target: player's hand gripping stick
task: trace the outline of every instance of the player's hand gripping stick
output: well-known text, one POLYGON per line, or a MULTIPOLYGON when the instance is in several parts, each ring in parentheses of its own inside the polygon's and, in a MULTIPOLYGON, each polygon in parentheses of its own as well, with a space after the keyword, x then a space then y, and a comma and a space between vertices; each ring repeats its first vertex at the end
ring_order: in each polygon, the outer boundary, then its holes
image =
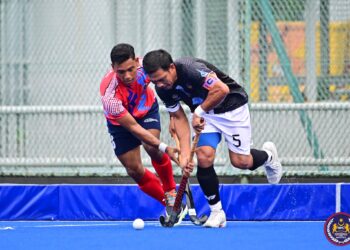
MULTIPOLYGON (((182 177, 177 194, 173 208, 168 221, 165 221, 163 226, 169 227, 173 227, 177 220, 178 213, 181 208, 182 199, 185 192, 186 186, 188 182, 188 178, 190 178, 185 174, 183 174, 182 177)), ((198 142, 200 134, 196 134, 193 140, 191 150, 190 157, 189 161, 191 162, 193 159, 194 155, 198 142)))
MULTIPOLYGON (((194 225, 200 226, 204 224, 207 221, 208 217, 209 216, 203 215, 201 217, 197 217, 197 215, 194 202, 192 193, 189 180, 187 180, 186 189, 185 187, 186 203, 187 204, 189 211, 189 217, 191 221, 194 225)), ((173 137, 176 143, 176 147, 180 150, 181 153, 180 145, 179 140, 176 134, 177 133, 172 133, 172 137, 173 137)), ((180 155, 178 160, 180 161, 180 155)))

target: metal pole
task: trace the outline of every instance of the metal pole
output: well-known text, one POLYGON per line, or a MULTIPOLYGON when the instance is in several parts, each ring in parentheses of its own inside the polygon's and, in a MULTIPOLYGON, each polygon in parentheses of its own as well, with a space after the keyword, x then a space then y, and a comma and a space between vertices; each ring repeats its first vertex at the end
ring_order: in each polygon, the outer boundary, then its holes
POLYGON ((306 29, 305 33, 306 37, 306 83, 305 90, 307 101, 313 102, 317 100, 317 86, 316 63, 316 33, 317 17, 318 1, 310 0, 306 2, 305 15, 306 29))
POLYGON ((196 39, 195 42, 196 46, 195 47, 196 49, 195 56, 201 58, 206 59, 206 18, 205 14, 206 6, 205 7, 206 1, 196 0, 195 3, 195 35, 196 39))
POLYGON ((251 55, 250 50, 251 46, 250 45, 251 23, 251 0, 246 0, 245 3, 245 13, 244 26, 245 34, 244 32, 245 48, 245 52, 244 59, 245 63, 244 68, 244 82, 246 91, 250 99, 251 92, 250 87, 250 59, 251 55))
POLYGON ((327 100, 329 97, 329 95, 327 79, 329 71, 329 14, 329 0, 321 0, 320 5, 320 25, 321 31, 320 29, 321 49, 321 77, 318 88, 318 99, 321 100, 327 100))
POLYGON ((241 81, 239 74, 239 28, 238 5, 238 0, 228 0, 227 7, 228 26, 227 29, 227 37, 228 59, 228 71, 227 73, 240 83, 241 81))

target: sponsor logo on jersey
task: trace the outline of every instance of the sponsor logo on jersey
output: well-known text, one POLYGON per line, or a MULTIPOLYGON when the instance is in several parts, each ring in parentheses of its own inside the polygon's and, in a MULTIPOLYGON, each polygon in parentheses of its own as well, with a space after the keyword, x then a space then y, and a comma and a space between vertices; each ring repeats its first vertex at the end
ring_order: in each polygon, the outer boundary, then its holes
POLYGON ((157 122, 158 122, 158 120, 153 118, 148 118, 144 120, 144 123, 157 122))
POLYGON ((206 72, 202 70, 197 69, 197 70, 201 75, 202 77, 206 77, 209 73, 210 72, 206 72))

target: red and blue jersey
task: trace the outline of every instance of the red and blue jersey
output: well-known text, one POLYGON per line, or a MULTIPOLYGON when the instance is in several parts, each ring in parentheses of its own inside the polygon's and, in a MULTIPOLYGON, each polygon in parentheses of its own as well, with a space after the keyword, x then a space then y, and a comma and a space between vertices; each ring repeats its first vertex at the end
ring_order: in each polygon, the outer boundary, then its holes
POLYGON ((144 117, 148 113, 155 101, 155 95, 152 89, 148 87, 150 80, 144 71, 143 67, 139 67, 137 70, 137 76, 135 82, 127 86, 118 78, 116 73, 112 70, 105 75, 100 86, 100 93, 104 111, 104 115, 109 122, 114 125, 120 125, 117 121, 117 119, 124 116, 128 112, 136 119, 144 117))

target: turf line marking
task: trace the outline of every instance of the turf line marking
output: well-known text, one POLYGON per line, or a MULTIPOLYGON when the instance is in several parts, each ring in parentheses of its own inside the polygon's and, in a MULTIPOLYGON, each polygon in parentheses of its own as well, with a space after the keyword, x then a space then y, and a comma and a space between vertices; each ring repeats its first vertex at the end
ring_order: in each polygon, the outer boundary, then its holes
POLYGON ((341 187, 342 183, 336 183, 336 205, 335 203, 336 212, 335 210, 336 213, 341 211, 341 187))

